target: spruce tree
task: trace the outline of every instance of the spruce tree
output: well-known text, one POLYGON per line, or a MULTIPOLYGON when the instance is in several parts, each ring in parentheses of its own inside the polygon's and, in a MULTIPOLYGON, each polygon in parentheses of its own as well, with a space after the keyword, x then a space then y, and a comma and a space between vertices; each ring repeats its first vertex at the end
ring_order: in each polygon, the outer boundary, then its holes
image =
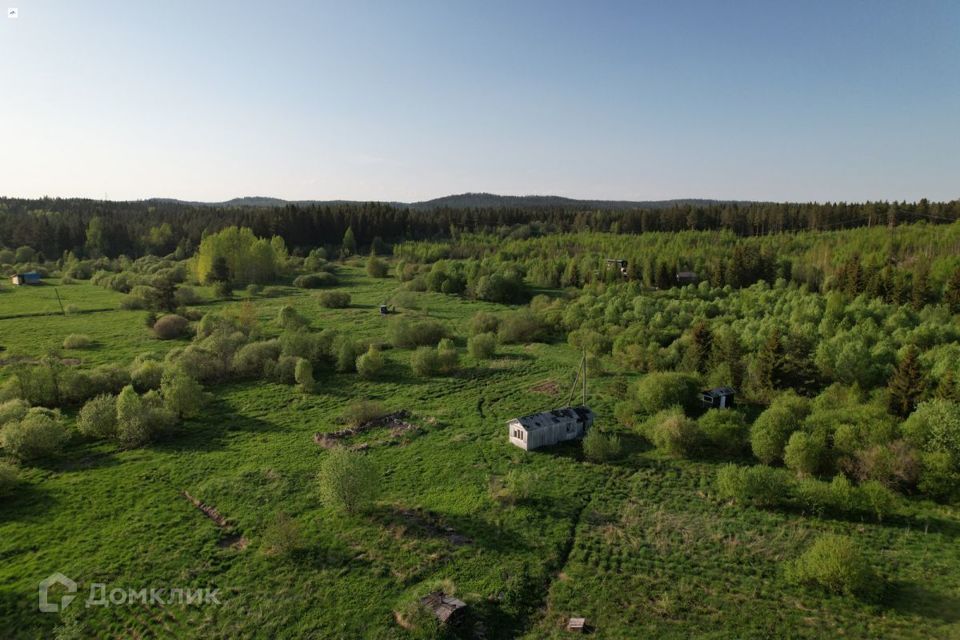
POLYGON ((888 383, 888 407, 891 413, 904 417, 908 416, 914 409, 926 390, 926 384, 919 360, 920 355, 919 350, 911 344, 903 356, 888 383))
POLYGON ((953 313, 960 313, 960 268, 957 268, 947 283, 944 293, 944 301, 953 313))

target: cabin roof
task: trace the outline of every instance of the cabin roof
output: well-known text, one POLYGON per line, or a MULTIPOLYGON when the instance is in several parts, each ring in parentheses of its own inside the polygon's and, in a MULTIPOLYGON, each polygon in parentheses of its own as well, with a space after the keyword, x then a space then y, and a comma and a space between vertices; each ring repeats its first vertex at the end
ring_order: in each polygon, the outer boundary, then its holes
POLYGON ((735 394, 735 390, 731 387, 727 386, 718 387, 704 391, 703 394, 708 394, 714 396, 727 396, 735 394))
POLYGON ((547 428, 560 423, 564 423, 573 420, 588 420, 593 416, 593 412, 586 406, 578 406, 576 407, 566 407, 524 416, 514 419, 523 427, 528 431, 539 429, 547 428))

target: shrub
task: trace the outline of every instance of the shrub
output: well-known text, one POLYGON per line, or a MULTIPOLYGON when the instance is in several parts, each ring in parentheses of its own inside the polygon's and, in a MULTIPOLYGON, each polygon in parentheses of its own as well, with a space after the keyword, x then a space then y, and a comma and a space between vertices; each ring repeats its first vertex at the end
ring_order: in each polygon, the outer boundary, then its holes
POLYGON ((175 364, 188 371, 198 380, 206 382, 222 378, 226 372, 224 361, 209 349, 194 344, 182 349, 169 352, 166 358, 167 364, 175 364))
POLYGON ((698 398, 699 384, 697 378, 689 374, 672 372, 655 372, 644 376, 636 385, 634 393, 640 411, 647 414, 653 414, 659 411, 678 405, 686 410, 694 410, 699 403, 698 398))
POLYGON ((787 577, 797 584, 817 586, 834 593, 869 598, 875 597, 881 588, 879 578, 862 555, 855 541, 846 535, 826 534, 817 539, 809 549, 787 567, 787 577))
POLYGON ((272 521, 265 529, 262 537, 261 550, 264 554, 274 556, 285 556, 300 550, 304 547, 304 539, 301 527, 297 521, 283 512, 277 512, 272 521))
POLYGON ((263 292, 263 288, 260 284, 252 283, 246 286, 245 291, 249 297, 255 297, 259 295, 263 292))
POLYGON ((173 423, 173 416, 164 409, 161 398, 152 392, 142 397, 137 394, 133 387, 128 385, 121 391, 116 400, 117 414, 117 436, 120 443, 124 448, 133 448, 141 446, 159 437, 173 423))
POLYGON ((295 356, 291 356, 281 355, 274 366, 272 363, 267 363, 265 370, 266 375, 277 382, 284 384, 295 384, 295 371, 297 362, 301 359, 295 356))
POLYGON ((285 291, 283 287, 273 286, 268 286, 262 289, 262 296, 269 298, 279 297, 285 294, 285 291))
POLYGON ((9 495, 15 490, 16 486, 19 482, 19 475, 16 467, 4 461, 0 461, 0 498, 9 495))
POLYGON ((792 433, 800 429, 803 421, 809 411, 809 402, 792 394, 786 394, 776 399, 756 420, 751 429, 751 447, 755 456, 761 461, 767 464, 782 460, 785 447, 792 433))
POLYGON ((449 374, 456 370, 459 360, 459 355, 452 340, 445 338, 438 343, 437 348, 439 371, 444 374, 449 374))
POLYGON ((159 317, 153 326, 153 330, 155 334, 159 339, 166 340, 179 338, 188 334, 189 330, 189 323, 186 318, 175 314, 169 314, 159 317))
POLYGON ((174 299, 177 306, 183 306, 196 305, 203 301, 194 288, 180 285, 176 290, 174 294, 174 299))
POLYGON ((348 308, 351 302, 351 297, 349 293, 338 291, 326 291, 321 293, 317 296, 320 305, 326 308, 348 308))
POLYGON ((948 454, 951 458, 955 467, 960 467, 960 403, 937 399, 921 403, 902 425, 904 435, 908 442, 925 452, 940 452, 948 454))
POLYGON ((621 453, 621 446, 619 437, 616 435, 606 435, 597 428, 590 428, 584 438, 582 445, 585 457, 590 461, 600 463, 609 461, 617 458, 621 453))
POLYGON ((418 346, 428 346, 436 345, 440 340, 448 335, 447 329, 437 321, 427 320, 412 322, 404 318, 396 318, 390 321, 388 329, 388 340, 393 346, 401 348, 410 348, 418 346))
POLYGON ((289 331, 293 331, 301 329, 308 326, 309 322, 294 308, 290 305, 285 305, 278 311, 277 324, 283 329, 289 331))
POLYGON ((480 311, 473 316, 470 321, 470 335, 476 335, 484 333, 496 333, 499 328, 500 321, 496 315, 488 312, 480 311))
POLYGON ((424 346, 417 349, 411 356, 411 367, 414 373, 420 376, 432 376, 436 375, 440 372, 441 366, 439 354, 434 348, 424 346))
POLYGON ((85 372, 72 367, 67 367, 60 371, 57 378, 57 384, 59 397, 57 402, 60 406, 78 404, 93 396, 95 392, 89 375, 85 372))
POLYGON ((356 362, 359 353, 358 345, 351 339, 346 336, 339 336, 334 340, 333 353, 335 360, 335 368, 338 372, 343 373, 355 372, 356 362))
POLYGON ((801 476, 808 476, 815 475, 822 465, 824 456, 826 452, 826 443, 822 437, 802 431, 797 431, 791 434, 784 450, 784 462, 787 467, 801 476))
POLYGON ((0 427, 9 422, 20 420, 27 412, 30 406, 26 401, 16 398, 0 403, 0 427))
POLYGON ((233 297, 233 284, 227 280, 222 280, 214 282, 213 287, 214 295, 218 298, 228 299, 233 297))
POLYGON ((34 460, 51 457, 59 453, 68 438, 68 434, 62 424, 59 412, 38 408, 31 408, 19 421, 9 422, 3 428, 0 437, 5 452, 21 460, 34 460))
POLYGON ((71 334, 66 337, 63 342, 63 349, 85 349, 93 345, 93 340, 88 335, 80 334, 71 334))
POLYGON ((951 456, 943 452, 929 452, 921 454, 921 468, 918 485, 919 490, 936 499, 944 501, 951 501, 960 495, 960 475, 955 468, 951 456))
POLYGON ((356 361, 356 369, 359 375, 365 379, 375 379, 379 377, 385 366, 385 358, 377 347, 371 344, 366 353, 358 357, 356 361))
POLYGON ((474 359, 480 361, 488 359, 495 355, 497 342, 495 334, 491 333, 481 333, 475 335, 468 340, 468 352, 474 359))
POLYGON ((147 391, 159 388, 163 371, 163 366, 158 362, 154 360, 140 360, 139 358, 132 364, 130 377, 131 383, 138 392, 143 393, 147 391))
POLYGON ((122 310, 138 310, 145 309, 147 306, 143 298, 132 294, 127 294, 121 298, 119 305, 122 310))
POLYGON ((790 480, 784 471, 761 465, 746 467, 739 467, 732 464, 721 466, 717 473, 717 489, 721 497, 751 504, 760 507, 771 507, 787 504, 789 500, 790 486, 790 480))
POLYGON ((319 489, 322 500, 331 507, 350 513, 358 513, 367 510, 377 497, 380 483, 379 471, 371 460, 362 454, 340 447, 330 450, 327 457, 323 460, 318 476, 319 489))
POLYGON ((346 407, 343 413, 342 418, 345 423, 351 426, 359 426, 387 415, 388 410, 381 402, 369 400, 360 400, 352 403, 346 407))
POLYGON ((300 357, 296 364, 294 375, 294 379, 304 393, 310 393, 314 390, 315 384, 312 363, 300 357))
POLYGON ((878 522, 882 522, 884 517, 890 515, 895 511, 898 500, 896 494, 879 482, 875 481, 869 481, 861 484, 857 491, 863 509, 873 514, 876 518, 878 522))
POLYGON ((107 393, 117 393, 125 386, 130 383, 130 374, 128 369, 118 364, 105 364, 92 369, 89 373, 92 394, 107 393))
POLYGON ((84 435, 96 438, 110 438, 116 435, 117 425, 116 397, 108 394, 101 394, 86 402, 77 416, 77 429, 84 435))
POLYGON ((383 278, 387 276, 389 268, 386 262, 378 258, 374 255, 371 255, 368 259, 366 265, 366 271, 369 276, 375 278, 383 278))
POLYGON ((299 288, 312 289, 337 285, 337 278, 331 273, 323 272, 299 276, 292 281, 294 286, 299 288))
POLYGON ((739 500, 745 499, 745 468, 739 466, 731 463, 722 466, 717 470, 716 479, 716 485, 719 496, 724 499, 739 500))
POLYGON ((504 344, 516 344, 533 342, 543 340, 546 336, 546 327, 532 312, 526 309, 522 309, 515 312, 507 314, 501 320, 498 329, 498 340, 504 344))
POLYGON ((730 409, 711 409, 699 418, 698 424, 706 444, 715 450, 728 455, 738 455, 744 451, 749 441, 749 430, 744 417, 740 412, 730 409))
POLYGON ((698 450, 702 441, 702 435, 696 422, 678 411, 658 419, 651 427, 650 432, 651 439, 655 446, 673 456, 680 457, 689 456, 698 450))
POLYGON ((903 440, 898 440, 885 444, 876 444, 855 452, 855 471, 857 479, 862 482, 870 480, 874 480, 891 487, 899 486, 910 487, 916 484, 920 474, 920 459, 915 449, 903 440))
POLYGON ((233 356, 232 369, 236 374, 244 376, 258 376, 264 373, 268 362, 273 362, 279 357, 281 348, 279 340, 274 339, 266 341, 254 342, 242 346, 233 356))
POLYGON ((79 306, 74 304, 66 304, 64 307, 64 313, 70 316, 77 315, 81 310, 79 306))
POLYGON ((160 387, 161 394, 164 403, 165 409, 173 415, 182 418, 194 417, 199 415, 204 403, 203 386, 181 368, 169 368, 163 372, 160 387))

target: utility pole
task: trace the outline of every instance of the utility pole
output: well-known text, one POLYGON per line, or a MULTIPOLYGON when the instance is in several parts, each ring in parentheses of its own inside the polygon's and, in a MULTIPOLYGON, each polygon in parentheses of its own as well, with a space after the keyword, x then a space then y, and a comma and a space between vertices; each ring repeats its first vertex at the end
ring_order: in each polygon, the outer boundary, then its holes
POLYGON ((61 309, 62 314, 65 316, 67 315, 64 308, 60 297, 57 288, 54 288, 54 292, 55 292, 58 303, 61 309))

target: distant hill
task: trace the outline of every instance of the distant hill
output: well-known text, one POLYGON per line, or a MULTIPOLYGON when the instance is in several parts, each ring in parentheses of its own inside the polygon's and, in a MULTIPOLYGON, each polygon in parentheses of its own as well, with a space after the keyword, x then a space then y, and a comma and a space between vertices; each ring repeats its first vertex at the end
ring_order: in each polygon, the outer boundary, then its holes
MULTIPOLYGON (((722 202, 718 200, 702 199, 678 199, 650 201, 594 200, 584 200, 548 195, 535 195, 515 196, 486 193, 464 193, 423 201, 407 203, 401 202, 384 202, 393 206, 421 210, 431 210, 441 208, 463 209, 468 208, 490 209, 503 208, 521 209, 534 208, 563 208, 587 210, 660 209, 689 204, 705 206, 722 202)), ((292 204, 299 205, 329 205, 357 203, 361 201, 341 200, 286 200, 277 198, 260 196, 249 196, 236 198, 221 202, 207 202, 187 201, 165 198, 152 198, 147 201, 187 204, 197 206, 228 207, 278 207, 292 204)))
POLYGON ((508 196, 485 193, 466 193, 457 195, 452 195, 421 202, 411 203, 409 207, 419 209, 431 209, 444 207, 455 208, 567 208, 609 210, 670 208, 676 205, 691 204, 708 205, 719 201, 703 199, 677 199, 654 201, 588 200, 575 199, 558 196, 544 195, 508 196))

